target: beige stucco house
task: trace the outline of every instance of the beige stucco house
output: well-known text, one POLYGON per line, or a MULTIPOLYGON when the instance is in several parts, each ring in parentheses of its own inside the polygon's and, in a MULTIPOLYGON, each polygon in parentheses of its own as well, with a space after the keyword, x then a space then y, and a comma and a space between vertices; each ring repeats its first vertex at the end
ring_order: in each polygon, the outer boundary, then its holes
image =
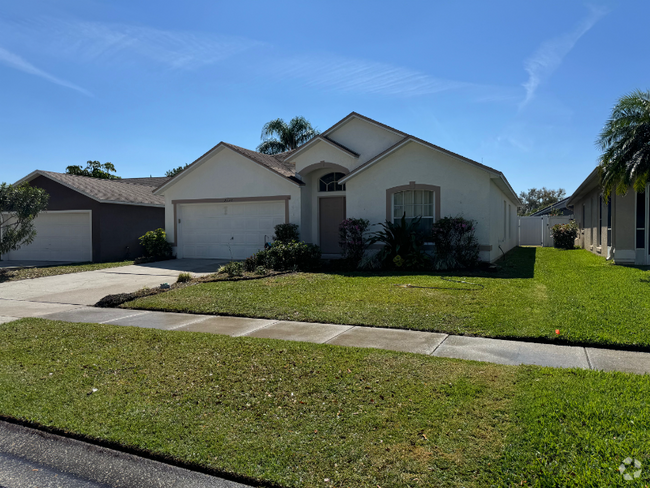
POLYGON ((517 244, 517 195, 501 172, 353 112, 312 140, 295 150, 274 156, 260 154, 222 141, 154 193, 165 197, 166 230, 178 257, 243 259, 262 248, 271 238, 277 223, 294 223, 299 225, 302 240, 320 245, 325 256, 338 254, 338 226, 344 218, 366 218, 374 225, 389 220, 398 220, 404 214, 409 218, 422 217, 421 225, 426 228, 442 216, 460 216, 477 221, 476 235, 481 246, 481 260, 493 261, 517 244))
POLYGON ((569 199, 567 205, 573 208, 575 219, 581 229, 576 241, 577 245, 594 253, 614 260, 616 264, 641 265, 650 264, 649 188, 643 193, 636 193, 631 187, 625 195, 612 194, 608 202, 604 201, 597 167, 584 181, 569 199))

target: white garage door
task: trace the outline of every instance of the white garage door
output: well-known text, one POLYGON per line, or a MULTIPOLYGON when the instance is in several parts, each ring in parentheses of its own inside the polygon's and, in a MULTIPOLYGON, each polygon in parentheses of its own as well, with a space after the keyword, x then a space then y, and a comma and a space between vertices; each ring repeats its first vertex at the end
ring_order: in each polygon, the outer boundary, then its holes
POLYGON ((52 211, 40 213, 34 222, 37 233, 34 242, 2 256, 3 260, 71 261, 76 262, 87 262, 92 261, 92 252, 91 215, 90 211, 72 212, 60 212, 52 211))
POLYGON ((270 241, 274 233, 274 226, 285 222, 285 201, 268 201, 263 202, 214 203, 198 204, 185 204, 179 206, 179 255, 184 258, 216 258, 240 260, 252 255, 264 247, 265 240, 270 241))

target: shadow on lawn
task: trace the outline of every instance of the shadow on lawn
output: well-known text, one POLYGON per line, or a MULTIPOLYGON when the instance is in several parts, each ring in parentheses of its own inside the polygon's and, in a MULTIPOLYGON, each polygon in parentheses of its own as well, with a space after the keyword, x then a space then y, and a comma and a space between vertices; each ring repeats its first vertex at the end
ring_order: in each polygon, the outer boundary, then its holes
POLYGON ((347 271, 332 269, 327 267, 320 271, 323 273, 349 276, 393 276, 398 277, 402 276, 427 275, 446 277, 475 278, 522 279, 529 279, 534 277, 534 271, 537 248, 533 247, 516 247, 508 252, 501 258, 495 262, 496 269, 489 269, 487 266, 473 270, 430 271, 413 271, 385 270, 373 272, 353 271, 347 271))

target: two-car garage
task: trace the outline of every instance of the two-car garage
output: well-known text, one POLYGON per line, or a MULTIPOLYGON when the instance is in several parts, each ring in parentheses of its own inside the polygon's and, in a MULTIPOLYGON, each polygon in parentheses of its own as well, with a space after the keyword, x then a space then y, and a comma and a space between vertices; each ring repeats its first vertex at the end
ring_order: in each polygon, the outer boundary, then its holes
POLYGON ((176 202, 177 246, 177 257, 191 258, 244 259, 264 248, 264 244, 272 240, 275 225, 286 222, 287 199, 262 200, 258 199, 214 199, 216 201, 176 202))

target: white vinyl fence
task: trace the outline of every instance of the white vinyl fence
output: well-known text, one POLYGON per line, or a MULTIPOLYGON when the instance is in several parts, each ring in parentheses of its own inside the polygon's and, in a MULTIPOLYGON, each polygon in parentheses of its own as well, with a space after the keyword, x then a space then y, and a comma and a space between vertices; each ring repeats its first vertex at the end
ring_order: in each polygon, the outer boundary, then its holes
POLYGON ((553 247, 554 243, 551 234, 551 228, 558 223, 563 224, 568 223, 572 220, 572 216, 550 216, 546 215, 537 217, 519 217, 519 245, 524 246, 532 246, 553 247))

